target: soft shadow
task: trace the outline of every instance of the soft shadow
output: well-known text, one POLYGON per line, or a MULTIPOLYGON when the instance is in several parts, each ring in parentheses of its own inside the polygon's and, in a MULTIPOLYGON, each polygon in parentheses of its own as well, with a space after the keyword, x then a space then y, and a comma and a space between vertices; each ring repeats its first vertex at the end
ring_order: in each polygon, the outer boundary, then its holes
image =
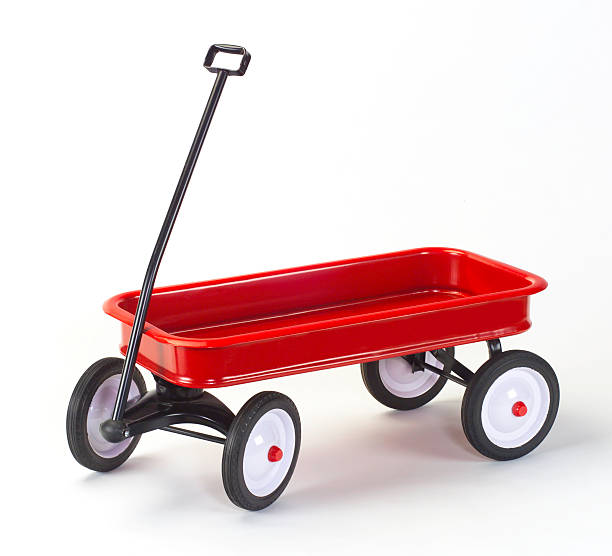
POLYGON ((135 473, 147 472, 154 463, 154 458, 147 456, 137 456, 133 455, 121 466, 108 472, 97 472, 93 471, 88 475, 82 479, 83 483, 89 483, 93 484, 104 481, 112 477, 125 476, 135 473))
MULTIPOLYGON (((284 505, 298 507, 327 505, 331 503, 346 503, 346 498, 359 499, 367 498, 369 492, 408 486, 412 489, 425 489, 464 480, 472 482, 480 474, 498 471, 503 466, 521 465, 521 460, 499 462, 483 457, 471 447, 463 433, 458 404, 455 400, 435 402, 420 409, 406 412, 386 412, 378 414, 369 420, 360 419, 353 428, 341 434, 336 426, 330 433, 334 442, 328 442, 324 436, 303 445, 294 479, 283 499, 284 505)), ((568 453, 586 443, 592 444, 602 442, 603 435, 595 432, 585 436, 585 431, 593 428, 582 415, 562 415, 558 419, 551 432, 544 442, 524 458, 550 458, 550 454, 563 451, 568 453)))
POLYGON ((400 446, 404 451, 447 461, 474 461, 480 458, 467 443, 461 425, 460 408, 455 400, 447 400, 434 403, 412 411, 390 411, 383 414, 382 423, 376 422, 376 426, 381 428, 378 434, 387 439, 386 446, 390 449, 400 446))

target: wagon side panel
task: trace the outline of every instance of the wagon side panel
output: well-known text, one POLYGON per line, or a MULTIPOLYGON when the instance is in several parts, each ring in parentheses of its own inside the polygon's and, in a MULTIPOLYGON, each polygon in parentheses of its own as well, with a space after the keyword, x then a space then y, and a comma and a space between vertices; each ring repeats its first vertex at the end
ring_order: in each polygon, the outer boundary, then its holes
MULTIPOLYGON (((274 339, 242 343, 219 348, 183 347, 160 343, 145 334, 138 357, 138 363, 160 377, 179 385, 194 387, 211 388, 243 383, 394 356, 512 335, 525 331, 530 326, 528 297, 514 298, 370 322, 356 325, 317 330, 312 332, 279 337, 274 339)), ((130 329, 125 324, 121 349, 124 353, 130 329)))

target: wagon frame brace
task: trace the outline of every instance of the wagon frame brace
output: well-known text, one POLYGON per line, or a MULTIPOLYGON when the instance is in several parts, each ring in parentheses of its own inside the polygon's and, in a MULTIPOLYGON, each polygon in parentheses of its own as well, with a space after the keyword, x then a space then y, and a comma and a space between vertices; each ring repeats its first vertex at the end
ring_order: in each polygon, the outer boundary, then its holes
MULTIPOLYGON (((432 355, 443 364, 443 370, 426 362, 423 354, 414 354, 403 356, 413 367, 413 373, 425 370, 426 369, 440 376, 463 386, 467 387, 475 373, 459 361, 445 349, 432 350, 432 355)), ((502 352, 501 341, 498 339, 487 340, 488 351, 490 359, 502 352)))
POLYGON ((156 376, 156 389, 146 393, 132 405, 127 408, 122 419, 118 420, 109 419, 101 424, 100 429, 102 436, 110 442, 120 442, 128 438, 156 430, 161 430, 217 443, 224 444, 225 438, 218 436, 206 434, 175 426, 179 424, 194 424, 208 427, 226 436, 235 417, 234 413, 214 395, 201 389, 176 386, 156 376))

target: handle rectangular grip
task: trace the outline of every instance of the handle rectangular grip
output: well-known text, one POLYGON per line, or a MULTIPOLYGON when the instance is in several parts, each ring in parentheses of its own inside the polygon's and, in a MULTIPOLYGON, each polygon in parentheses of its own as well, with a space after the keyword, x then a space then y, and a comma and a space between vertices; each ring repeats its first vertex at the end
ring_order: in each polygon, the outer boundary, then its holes
POLYGON ((209 49, 205 57, 204 66, 207 70, 214 73, 218 73, 221 71, 227 72, 227 75, 232 76, 241 76, 245 74, 251 58, 249 52, 243 47, 234 45, 220 44, 214 44, 209 49), (223 53, 239 55, 243 57, 237 70, 231 70, 223 68, 214 67, 213 65, 215 57, 219 52, 223 53))

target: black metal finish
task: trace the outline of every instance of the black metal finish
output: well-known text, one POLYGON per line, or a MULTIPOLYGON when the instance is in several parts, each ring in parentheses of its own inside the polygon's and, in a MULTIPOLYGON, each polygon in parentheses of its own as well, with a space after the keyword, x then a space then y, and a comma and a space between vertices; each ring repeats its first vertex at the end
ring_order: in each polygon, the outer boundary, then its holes
POLYGON ((126 436, 125 437, 126 424, 124 420, 114 420, 110 419, 100 424, 100 431, 103 437, 110 442, 117 443, 125 440, 126 436))
MULTIPOLYGON (((404 356, 413 366, 413 373, 425 368, 447 379, 466 387, 473 377, 475 373, 468 368, 451 355, 444 349, 433 350, 432 354, 445 366, 442 370, 425 362, 424 357, 420 354, 404 356)), ((489 358, 493 358, 496 355, 502 353, 501 343, 499 339, 487 340, 489 354, 489 358)))
POLYGON ((223 438, 212 435, 201 433, 178 427, 173 426, 169 426, 159 429, 161 430, 199 439, 221 444, 225 444, 226 440, 223 438))
POLYGON ((425 361, 425 353, 410 354, 402 357, 411 364, 413 373, 423 371, 427 369, 445 378, 463 386, 467 386, 474 373, 457 360, 445 349, 439 349, 431 352, 433 356, 443 364, 443 369, 433 366, 425 361), (452 374, 454 371, 455 375, 452 374))
MULTIPOLYGON (((159 429, 166 429, 174 425, 184 423, 196 424, 206 426, 226 435, 235 416, 229 408, 213 395, 208 392, 200 392, 199 397, 183 399, 172 399, 156 391, 150 391, 132 406, 125 411, 124 416, 121 420, 108 420, 103 423, 100 428, 102 435, 110 442, 119 442, 127 438, 159 429)), ((196 433, 189 435, 209 440, 208 435, 200 436, 196 433)))
POLYGON ((139 348, 147 312, 156 276, 166 247, 196 163, 227 77, 227 72, 219 72, 185 164, 169 208, 148 266, 138 302, 131 334, 127 349, 118 393, 113 413, 112 420, 119 420, 123 415, 126 404, 134 366, 139 348))
POLYGON ((460 362, 445 349, 438 349, 431 352, 433 356, 443 364, 443 370, 426 362, 424 353, 412 354, 402 356, 412 365, 412 372, 419 372, 427 369, 449 380, 466 387, 474 375, 472 371, 460 362))
POLYGON ((418 353, 414 354, 410 354, 402 357, 411 364, 412 373, 424 371, 425 367, 424 365, 425 359, 425 353, 418 353))
POLYGON ((437 350, 432 353, 444 366, 444 371, 454 373, 457 375, 466 383, 470 381, 474 374, 472 371, 444 350, 437 350))
MULTIPOLYGON (((443 370, 426 363, 422 354, 403 356, 413 365, 413 372, 417 372, 425 368, 449 380, 466 387, 473 377, 475 373, 468 368, 451 355, 444 349, 433 350, 432 354, 444 365, 443 370)), ((501 343, 499 339, 487 340, 489 354, 489 358, 493 358, 496 355, 502 353, 501 343)))
POLYGON ((251 57, 244 47, 222 44, 215 44, 210 47, 205 58, 204 67, 209 71, 213 73, 226 72, 230 76, 240 76, 244 75, 248 67, 251 57), (242 57, 240 65, 237 70, 231 70, 214 67, 212 66, 215 57, 219 52, 231 54, 241 55, 242 57))
POLYGON ((175 385, 153 374, 156 384, 156 390, 160 398, 173 401, 188 400, 200 397, 204 390, 200 388, 189 388, 175 385))
MULTIPOLYGON (((147 269, 139 298, 132 329, 126 353, 118 392, 112 416, 115 421, 121 420, 124 415, 134 367, 139 349, 148 308, 156 276, 165 250, 188 186, 226 81, 229 75, 243 75, 250 58, 247 51, 242 48, 239 53, 234 51, 237 47, 231 47, 232 53, 238 53, 243 55, 241 70, 234 72, 227 70, 207 67, 210 71, 214 70, 217 76, 184 166, 160 232, 147 269)), ((213 56, 219 51, 228 52, 230 47, 223 45, 213 45, 207 55, 207 61, 212 50, 213 56)))
POLYGON ((128 437, 177 424, 184 423, 197 424, 207 426, 223 434, 227 434, 235 415, 223 403, 210 393, 204 391, 200 398, 189 400, 166 400, 159 396, 157 392, 149 392, 134 406, 126 410, 123 420, 126 424, 124 436, 128 437))
POLYGON ((423 362, 423 367, 445 378, 463 386, 466 388, 469 382, 442 369, 440 369, 424 361, 423 362))
POLYGON ((488 340, 487 343, 489 354, 489 358, 493 358, 496 354, 502 353, 502 348, 501 343, 499 339, 494 339, 492 340, 488 340))

